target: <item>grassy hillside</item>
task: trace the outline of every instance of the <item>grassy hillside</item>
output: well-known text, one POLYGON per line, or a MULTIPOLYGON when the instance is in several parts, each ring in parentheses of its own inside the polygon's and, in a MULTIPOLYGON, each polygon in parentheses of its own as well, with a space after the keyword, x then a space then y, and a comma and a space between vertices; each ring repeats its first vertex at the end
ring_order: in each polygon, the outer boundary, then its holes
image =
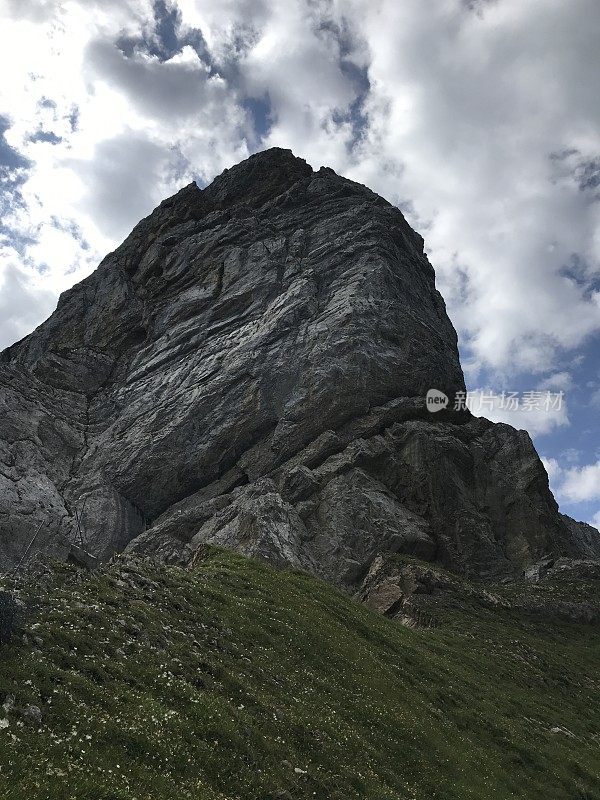
POLYGON ((73 567, 56 565, 53 577, 21 590, 34 604, 22 636, 0 649, 0 786, 2 798, 213 800, 286 798, 424 800, 600 798, 600 632, 597 627, 520 616, 473 600, 449 603, 434 629, 411 629, 377 615, 324 584, 299 573, 278 571, 227 552, 212 549, 193 572, 124 559, 85 578, 73 567), (31 704, 42 710, 41 722, 29 708, 31 704))

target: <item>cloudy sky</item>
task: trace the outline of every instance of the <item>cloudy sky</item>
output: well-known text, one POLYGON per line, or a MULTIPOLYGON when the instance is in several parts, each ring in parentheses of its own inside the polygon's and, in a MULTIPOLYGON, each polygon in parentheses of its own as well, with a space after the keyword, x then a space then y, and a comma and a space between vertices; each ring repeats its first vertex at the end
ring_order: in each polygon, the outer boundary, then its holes
POLYGON ((563 511, 600 525, 600 105, 600 4, 593 0, 205 0, 0 0, 0 348, 26 335, 53 310, 58 294, 85 276, 159 201, 193 179, 202 185, 250 153, 274 145, 288 147, 317 168, 324 164, 371 187, 402 209, 411 224, 421 232, 460 338, 462 361, 473 398, 483 398, 480 413, 531 431, 563 511), (564 392, 560 407, 523 409, 524 392, 564 392), (521 408, 512 412, 492 396, 517 392, 521 408))

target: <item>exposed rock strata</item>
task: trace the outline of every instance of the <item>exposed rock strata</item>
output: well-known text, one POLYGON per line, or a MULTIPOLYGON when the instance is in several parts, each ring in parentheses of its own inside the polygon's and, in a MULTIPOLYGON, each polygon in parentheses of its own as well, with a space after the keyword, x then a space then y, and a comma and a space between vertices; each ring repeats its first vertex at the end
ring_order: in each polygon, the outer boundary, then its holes
POLYGON ((364 187, 323 168, 316 172, 288 151, 274 149, 255 156, 225 172, 203 191, 192 184, 161 204, 91 276, 61 296, 56 313, 31 335, 0 356, 0 524, 1 566, 14 565, 40 524, 43 552, 66 556, 72 543, 103 559, 126 546, 184 562, 202 542, 217 542, 281 564, 292 564, 347 586, 359 582, 381 550, 411 553, 469 573, 486 574, 519 569, 549 553, 600 557, 600 537, 559 515, 543 468, 527 434, 459 412, 427 413, 422 396, 433 386, 452 396, 464 387, 455 337, 420 238, 407 224, 400 211, 364 187))
POLYGON ((536 570, 536 564, 528 571, 536 576, 516 579, 506 578, 498 583, 469 582, 434 565, 388 554, 375 556, 367 574, 357 590, 356 597, 374 610, 411 627, 437 627, 448 608, 464 606, 472 602, 481 608, 502 609, 540 619, 563 620, 580 623, 597 624, 600 619, 600 605, 597 600, 600 577, 600 562, 596 560, 557 559, 545 558, 536 570))

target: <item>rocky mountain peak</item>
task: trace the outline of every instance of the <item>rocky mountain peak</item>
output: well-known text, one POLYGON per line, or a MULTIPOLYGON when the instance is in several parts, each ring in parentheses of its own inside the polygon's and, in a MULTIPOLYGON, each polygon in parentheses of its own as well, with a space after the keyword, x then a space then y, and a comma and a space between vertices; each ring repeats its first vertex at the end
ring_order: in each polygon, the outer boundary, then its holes
POLYGON ((221 210, 244 206, 251 208, 258 208, 262 205, 274 201, 298 182, 311 178, 313 169, 302 159, 295 156, 291 150, 274 147, 251 156, 246 160, 223 172, 203 191, 203 199, 210 210, 221 210))
MULTIPOLYGON (((0 540, 3 565, 15 564, 39 528, 34 549, 67 557, 76 546, 103 560, 125 547, 188 563, 203 542, 216 542, 271 561, 304 568, 338 584, 353 586, 379 552, 409 552, 470 573, 485 574, 518 569, 548 553, 580 553, 579 530, 560 518, 542 466, 527 434, 461 413, 428 413, 423 398, 430 387, 442 390, 451 399, 464 385, 456 338, 419 235, 411 229, 399 210, 366 188, 323 168, 316 172, 286 149, 272 148, 225 171, 202 191, 193 183, 159 205, 90 276, 62 296, 55 314, 29 337, 4 352, 0 364, 0 540)), ((585 531, 586 554, 596 546, 585 531)))

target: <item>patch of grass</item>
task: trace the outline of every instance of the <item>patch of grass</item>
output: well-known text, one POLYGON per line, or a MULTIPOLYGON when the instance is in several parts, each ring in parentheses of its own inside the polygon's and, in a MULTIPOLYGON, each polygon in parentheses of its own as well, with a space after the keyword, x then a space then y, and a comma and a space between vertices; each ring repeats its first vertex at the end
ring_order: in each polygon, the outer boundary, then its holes
POLYGON ((301 573, 277 570, 226 551, 211 549, 193 572, 124 557, 84 579, 72 566, 57 565, 50 583, 21 588, 22 599, 36 601, 26 634, 0 650, 0 703, 9 698, 0 732, 0 797, 5 798, 127 800, 266 800, 278 797, 356 800, 491 800, 553 798, 600 800, 600 635, 597 627, 546 620, 477 601, 476 595, 455 593, 435 613, 442 623, 434 629, 412 630, 376 614, 327 585, 301 573), (32 704, 42 709, 42 725, 34 724, 24 711, 32 704))

